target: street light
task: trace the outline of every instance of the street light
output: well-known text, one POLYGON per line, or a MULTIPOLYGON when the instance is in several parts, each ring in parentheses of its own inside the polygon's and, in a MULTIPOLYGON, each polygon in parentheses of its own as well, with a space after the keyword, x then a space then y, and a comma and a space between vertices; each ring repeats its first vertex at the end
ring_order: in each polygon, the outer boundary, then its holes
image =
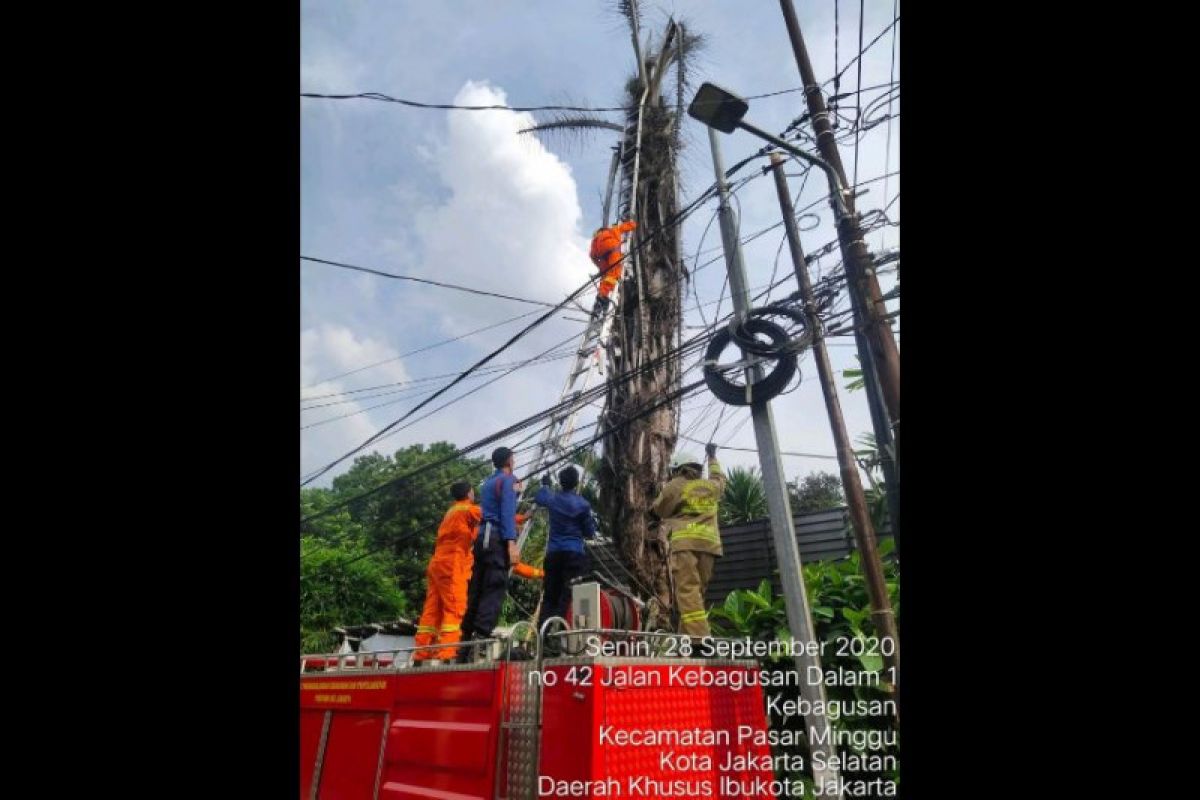
MULTIPOLYGON (((743 120, 749 107, 747 101, 730 91, 706 81, 699 88, 688 109, 689 116, 718 131, 728 134, 739 128, 785 151, 822 169, 826 174, 830 189, 830 201, 835 218, 843 259, 848 275, 865 275, 873 268, 855 218, 849 212, 846 202, 849 196, 837 172, 830 163, 818 156, 805 152, 786 141, 743 120)), ((853 305, 859 308, 855 313, 855 326, 860 360, 864 370, 876 439, 882 450, 894 443, 897 455, 894 462, 898 467, 899 435, 893 433, 888 423, 889 417, 899 418, 889 412, 888 403, 870 366, 875 357, 873 352, 888 352, 878 328, 882 321, 873 326, 871 341, 857 330, 869 299, 862 297, 852 288, 853 305)), ((889 508, 894 529, 898 531, 898 485, 893 468, 885 464, 885 476, 888 488, 889 508)), ((888 384, 893 388, 897 416, 899 403, 898 362, 888 384)))
POLYGON ((735 130, 748 109, 748 103, 743 99, 726 90, 706 81, 699 89, 688 110, 689 115, 708 126, 728 134, 735 130))
POLYGON ((835 169, 824 159, 801 150, 781 138, 759 128, 743 119, 749 107, 747 101, 727 90, 706 81, 701 85, 688 109, 689 116, 718 131, 728 134, 739 128, 748 132, 820 168, 825 172, 830 186, 831 202, 838 221, 849 214, 845 202, 845 190, 835 169))

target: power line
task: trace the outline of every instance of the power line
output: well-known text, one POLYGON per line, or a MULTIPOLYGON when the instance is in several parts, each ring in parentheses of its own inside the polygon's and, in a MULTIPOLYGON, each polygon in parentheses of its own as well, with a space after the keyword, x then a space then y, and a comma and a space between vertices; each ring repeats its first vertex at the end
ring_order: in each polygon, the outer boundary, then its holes
POLYGON ((752 414, 747 414, 739 424, 734 429, 726 440, 726 444, 718 445, 722 448, 728 448, 728 442, 731 442, 744 427, 752 418, 752 414))
MULTIPOLYGON (((387 363, 455 341, 466 337, 531 315, 536 312, 529 312, 493 325, 478 329, 459 336, 402 354, 398 356, 368 365, 327 378, 306 388, 311 388, 325 382, 337 379, 360 371, 387 363)), ((406 276, 399 276, 388 273, 384 273, 366 268, 302 256, 302 258, 320 263, 324 263, 345 268, 368 272, 394 278, 406 279, 429 283, 467 291, 475 293, 490 294, 508 299, 513 299, 525 302, 536 302, 504 295, 496 295, 492 293, 481 292, 464 287, 454 286, 426 280, 413 278, 406 276)), ((671 226, 680 222, 689 215, 705 200, 711 195, 715 188, 715 184, 675 214, 675 220, 667 222, 657 230, 643 238, 639 246, 645 246, 651 238, 671 226)), ((726 171, 726 176, 729 177, 756 158, 765 155, 768 148, 764 148, 738 162, 726 171)), ((778 223, 768 228, 763 230, 743 241, 743 245, 749 242, 783 223, 778 223)), ((742 187, 746 183, 765 174, 766 172, 751 176, 742 181, 742 187)), ((694 269, 693 275, 702 268, 720 259, 715 259, 694 269)), ((801 210, 800 214, 820 202, 820 198, 805 209, 801 210)), ((566 302, 550 307, 554 309, 562 308, 566 302)), ((598 275, 589 279, 589 283, 599 277, 598 275)), ((547 305, 542 302, 538 305, 547 305)), ((538 325, 540 321, 533 324, 538 325)))
MULTIPOLYGON (((535 327, 542 323, 555 311, 562 307, 601 276, 597 275, 587 281, 562 302, 518 333, 502 346, 474 364, 445 386, 402 416, 335 461, 327 465, 305 479, 301 485, 306 485, 345 459, 381 438, 401 422, 465 378, 478 368, 497 355, 535 327)), ((716 183, 690 203, 672 215, 672 219, 663 223, 657 230, 641 238, 637 247, 645 247, 652 238, 667 229, 676 226, 696 209, 716 188, 716 183)), ((764 148, 744 159, 725 172, 727 177, 731 175, 753 159, 765 155, 769 148, 764 148)))
POLYGON ((591 107, 556 105, 520 106, 511 106, 498 104, 482 105, 468 105, 433 103, 427 103, 391 96, 377 92, 370 92, 347 94, 329 94, 306 92, 301 92, 299 97, 313 99, 338 100, 354 100, 359 99, 393 103, 415 108, 435 110, 482 111, 499 111, 522 112, 547 111, 602 112, 629 111, 627 107, 622 106, 608 107, 591 107))
MULTIPOLYGON (((892 134, 892 118, 891 114, 892 106, 892 100, 889 94, 888 109, 887 140, 885 147, 885 174, 890 167, 890 150, 892 134)), ((895 55, 897 35, 894 30, 892 39, 891 72, 891 78, 894 83, 896 63, 895 55)), ((887 181, 885 180, 883 191, 885 201, 887 201, 888 187, 887 181)), ((881 229, 880 247, 882 248, 884 240, 884 234, 881 229)), ((898 0, 894 0, 894 17, 898 8, 898 0)))
POLYGON ((459 285, 445 283, 428 279, 385 272, 365 267, 300 255, 301 260, 312 262, 397 280, 416 282, 483 296, 487 296, 546 307, 555 307, 551 303, 482 290, 459 285))
MULTIPOLYGON (((549 418, 550 422, 524 439, 530 439, 553 424, 553 417, 584 398, 563 402, 474 444, 461 449, 447 457, 387 481, 365 492, 313 513, 301 520, 301 525, 345 507, 393 485, 397 485, 427 471, 480 448, 540 420, 549 418)), ((538 466, 526 474, 526 478, 571 458, 613 432, 650 413, 662 405, 695 393, 704 383, 702 379, 677 390, 640 411, 630 415, 584 442, 569 448, 565 455, 538 466)), ((622 379, 631 380, 647 369, 655 369, 656 363, 671 358, 684 358, 688 350, 699 350, 704 340, 704 334, 700 334, 672 351, 634 370, 622 379)), ((411 537, 416 533, 366 552, 342 564, 352 563, 411 537)), ((733 439, 749 419, 749 416, 736 427, 729 440, 733 439)), ((810 454, 787 453, 793 456, 821 458, 826 456, 810 454)), ((488 465, 480 464, 472 468, 472 472, 488 465)), ((599 421, 583 428, 599 427, 599 421)), ((691 371, 699 362, 686 369, 684 375, 691 371)), ((603 385, 594 391, 607 390, 603 385)), ((726 448, 738 450, 743 448, 726 448)))
MULTIPOLYGON (((377 493, 388 487, 413 478, 448 461, 487 446, 498 440, 546 419, 569 412, 576 405, 587 401, 607 391, 607 385, 601 384, 574 397, 563 400, 508 427, 462 448, 443 459, 423 466, 403 475, 397 476, 357 495, 346 499, 332 506, 309 515, 301 520, 301 525, 377 493)), ((687 352, 701 350, 706 342, 705 335, 701 333, 671 351, 636 368, 618 379, 624 381, 632 380, 647 371, 670 359, 685 357, 687 352)))
POLYGON ((385 437, 380 437, 378 441, 407 429, 426 419, 444 409, 459 402, 504 378, 522 368, 538 361, 549 351, 558 349, 562 344, 553 346, 542 354, 510 368, 501 374, 468 391, 449 400, 436 408, 404 425, 390 432, 385 437))
MULTIPOLYGON (((834 79, 834 92, 836 98, 840 85, 840 77, 841 73, 838 71, 839 55, 840 27, 840 16, 839 14, 840 4, 838 0, 834 0, 834 66, 835 70, 834 79)), ((836 100, 831 98, 830 103, 833 113, 837 114, 836 100)))
MULTIPOLYGON (((301 519, 301 525, 319 516, 323 516, 349 504, 357 500, 367 497, 367 495, 373 494, 379 491, 386 487, 407 479, 420 471, 424 471, 429 468, 434 467, 439 464, 432 464, 413 472, 415 473, 402 476, 399 476, 372 489, 363 494, 357 495, 353 498, 348 499, 343 501, 343 503, 337 504, 307 517, 305 519, 301 519)), ((643 239, 639 246, 646 246, 648 242, 653 236, 661 234, 661 231, 671 227, 671 225, 675 225, 693 211, 701 204, 703 200, 707 198, 715 186, 715 184, 706 191, 702 193, 701 196, 693 200, 682 209, 681 209, 672 217, 671 221, 666 222, 660 226, 660 228, 647 236, 642 238, 643 239)), ((702 335, 690 339, 688 343, 680 345, 675 354, 666 354, 656 361, 666 360, 668 356, 683 357, 686 350, 690 348, 694 348, 696 343, 704 336, 702 335)), ((663 403, 668 401, 675 396, 682 396, 684 392, 690 392, 694 390, 705 382, 701 380, 695 383, 685 387, 677 393, 678 392, 672 392, 670 396, 660 403, 656 403, 652 409, 657 408, 663 403)), ((737 163, 736 166, 726 170, 726 176, 731 175, 746 164, 758 157, 764 155, 764 151, 761 151, 737 163)), ((487 439, 492 441, 502 437, 510 432, 527 425, 528 425, 529 420, 520 423, 516 426, 512 426, 504 431, 498 433, 487 439)), ((450 457, 461 457, 465 453, 477 449, 481 446, 486 446, 486 444, 490 444, 490 441, 482 441, 478 443, 456 453, 456 455, 450 457)), ((640 368, 633 370, 632 374, 624 375, 623 379, 630 379, 633 375, 643 371, 647 368, 652 368, 654 364, 653 360, 640 368)), ((576 294, 584 288, 586 288, 588 284, 600 276, 599 275, 594 277, 584 284, 580 289, 578 289, 557 307, 555 309, 562 307, 567 302, 576 294)), ((617 426, 610 427, 610 432, 619 427, 626 425, 633 420, 637 419, 642 414, 625 417, 625 420, 617 426)), ((444 387, 439 391, 444 391, 465 377, 473 368, 469 368, 467 372, 460 375, 455 381, 451 381, 450 385, 444 387)), ((545 414, 554 414, 554 409, 549 409, 541 414, 530 418, 530 420, 539 419, 545 419, 545 414)), ((571 456, 565 456, 565 457, 556 459, 556 461, 543 465, 538 469, 544 469, 552 465, 561 461, 565 458, 571 456)), ((385 432, 381 431, 375 436, 359 447, 365 446, 378 438, 385 432)), ((589 445, 594 443, 608 434, 602 432, 599 436, 589 441, 589 445)), ((526 330, 532 329, 533 327, 546 317, 536 320, 534 324, 529 326, 526 330)), ((417 409, 410 410, 408 414, 404 415, 405 416, 400 418, 403 419, 413 413, 417 409)), ((684 374, 691 371, 691 369, 698 365, 698 360, 695 366, 693 365, 687 369, 684 374)), ((523 334, 523 332, 517 335, 514 339, 510 339, 510 343, 523 334)), ((527 314, 522 314, 521 317, 526 317, 534 312, 530 312, 527 314)), ((608 388, 604 386, 596 387, 597 390, 608 388)), ((436 413, 436 411, 441 409, 434 409, 431 413, 436 413)), ((574 455, 577 450, 571 452, 570 455, 574 455)), ((581 398, 576 398, 576 402, 580 401, 581 398)), ((461 395, 460 398, 456 398, 454 402, 463 397, 461 395)), ((420 404, 423 405, 429 401, 425 401, 427 402, 420 404)), ((562 402, 558 405, 564 405, 562 402)), ((421 417, 421 419, 425 419, 425 417, 421 417)), ((395 426, 395 422, 391 424, 395 426)), ((307 479, 311 482, 312 479, 307 479)), ((508 348, 508 345, 504 346, 508 348)), ((474 365, 477 367, 480 365, 474 365)), ((587 427, 593 427, 592 425, 587 427)), ((445 459, 443 459, 444 464, 445 459)), ((715 319, 714 324, 715 326, 715 319)))
MULTIPOLYGON (((804 453, 785 451, 779 451, 783 455, 811 458, 836 460, 837 456, 831 455, 804 453)), ((733 447, 726 445, 720 445, 719 449, 729 450, 752 453, 759 453, 756 449, 733 447)), ((703 445, 707 444, 698 440, 681 434, 680 437, 692 442, 703 445)))
MULTIPOLYGON (((435 525, 422 531, 417 531, 406 534, 393 541, 384 543, 373 548, 348 560, 342 562, 338 562, 337 566, 344 567, 370 556, 422 534, 426 535, 436 531, 439 524, 435 525)), ((630 417, 618 424, 581 446, 569 452, 568 455, 551 462, 544 467, 546 469, 566 459, 574 456, 577 452, 590 446, 613 430, 624 426, 635 420, 674 398, 668 398, 663 401, 658 402, 643 412, 630 417)), ((302 526, 307 520, 324 515, 330 509, 328 509, 313 515, 301 521, 302 526)), ((485 466, 491 465, 482 464, 467 472, 467 474, 485 466)), ((345 504, 339 504, 339 507, 344 507, 345 504)), ((697 388, 694 384, 690 389, 697 388)), ((302 554, 302 558, 308 554, 302 554)), ((530 475, 525 476, 526 480, 530 475)))
POLYGON ((896 15, 893 21, 886 27, 864 48, 860 48, 859 54, 853 59, 839 72, 835 74, 833 78, 827 80, 822 85, 840 82, 840 78, 853 66, 885 35, 890 31, 899 23, 900 19, 899 15, 896 15))
MULTIPOLYGON (((551 315, 558 309, 552 309, 513 336, 505 343, 465 370, 452 380, 388 425, 368 438, 362 443, 301 481, 301 486, 306 485, 327 472, 342 461, 393 432, 398 432, 467 397, 510 374, 520 367, 513 367, 506 372, 455 398, 409 424, 401 428, 395 427, 453 387, 470 376, 472 372, 509 347, 551 315)), ((537 357, 559 348, 566 342, 576 338, 572 336, 562 343, 557 343, 537 357)))
MULTIPOLYGON (((477 472, 486 468, 490 469, 492 466, 490 462, 485 460, 471 466, 465 471, 461 472, 445 483, 449 484, 472 477, 477 472)), ((535 429, 531 433, 514 444, 513 453, 520 453, 536 446, 521 447, 527 442, 550 427, 552 422, 535 429)), ((349 535, 348 530, 341 533, 321 538, 322 544, 335 543, 342 540, 349 535)), ((328 509, 323 509, 302 520, 302 524, 307 521, 324 515, 328 509)), ((424 468, 420 468, 409 474, 415 474, 424 470, 424 468)), ((348 504, 340 504, 337 510, 348 504)), ((433 528, 425 532, 433 532, 437 528, 433 528)), ((389 544, 398 544, 398 540, 389 544)), ((444 459, 441 463, 447 463, 444 459)), ((350 498, 353 500, 358 498, 350 498)))
MULTIPOLYGON (((300 485, 305 486, 326 473, 338 464, 375 442, 417 411, 463 380, 477 368, 487 363, 548 319, 603 276, 604 272, 598 272, 582 284, 557 305, 551 308, 500 346, 473 364, 446 385, 358 445, 303 479, 300 485)), ((704 199, 716 190, 717 185, 715 181, 704 193, 663 222, 658 228, 639 238, 636 248, 630 249, 630 254, 646 246, 657 236, 676 226, 696 209, 704 199)), ((767 148, 763 148, 739 162, 726 172, 727 176, 751 161, 766 154, 767 148)))
MULTIPOLYGON (((766 227, 740 240, 740 244, 745 245, 750 243, 784 224, 782 220, 766 227)), ((797 210, 797 219, 803 216, 811 209, 823 203, 828 202, 827 194, 816 199, 803 208, 797 210)), ((719 255, 698 266, 694 266, 692 272, 693 277, 704 268, 724 259, 724 255, 719 255)), ((891 173, 862 182, 861 187, 869 184, 884 180, 890 176, 900 175, 898 170, 891 173)), ((837 245, 839 240, 833 239, 830 244, 837 245)))
MULTIPOLYGON (((367 100, 392 103, 415 108, 434 110, 530 112, 547 111, 591 112, 623 112, 636 111, 637 106, 592 107, 557 105, 513 106, 497 104, 485 105, 470 105, 427 103, 396 97, 377 92, 342 94, 331 94, 308 92, 301 92, 299 97, 313 99, 338 100, 367 100)), ((749 96, 745 100, 760 99, 802 91, 804 87, 797 87, 749 96)))
POLYGON ((300 389, 309 389, 334 380, 410 356, 452 343, 482 332, 503 326, 538 313, 537 311, 529 311, 493 324, 485 326, 463 334, 409 351, 405 353, 319 380, 300 389))
MULTIPOLYGON (((522 480, 571 458, 615 431, 652 412, 663 405, 690 394, 704 385, 704 381, 700 380, 671 392, 640 410, 624 418, 580 445, 573 447, 564 455, 544 464, 523 476, 522 480)), ((344 566, 362 559, 421 534, 436 530, 436 525, 427 530, 408 533, 395 540, 378 546, 344 562, 339 562, 337 566, 344 566)), ((301 524, 341 508, 357 499, 376 492, 385 486, 392 485, 406 476, 393 479, 363 495, 341 502, 301 520, 301 524)), ((409 473, 411 475, 445 463, 449 459, 441 459, 409 473)))
MULTIPOLYGON (((347 397, 345 399, 301 407, 302 412, 398 394, 425 391, 432 391, 432 389, 424 389, 418 385, 453 376, 458 372, 452 372, 422 378, 348 390, 309 397, 301 398, 300 402, 305 403, 317 400, 340 397, 347 397), (368 391, 375 391, 378 393, 355 398, 347 396, 368 391), (381 389, 392 389, 389 391, 377 391, 381 389), (406 388, 392 388, 397 386, 406 388)), ((515 361, 490 366, 477 371, 477 375, 491 374, 524 361, 515 361)), ((569 352, 550 354, 538 363, 549 363, 574 355, 573 349, 569 352)))
MULTIPOLYGON (((575 353, 570 353, 552 359, 541 357, 535 357, 511 367, 504 373, 474 389, 457 397, 435 410, 441 410, 448 406, 453 404, 520 369, 532 365, 539 365, 564 358, 571 357, 575 353)), ((301 427, 301 431, 338 420, 348 418, 397 403, 413 399, 413 396, 406 396, 364 408, 345 414, 318 421, 301 427)), ((398 432, 428 417, 428 414, 392 432, 398 432)), ((476 373, 470 379, 481 378, 500 370, 491 370, 490 372, 476 373)), ((416 397, 433 392, 433 388, 417 393, 416 397)), ((342 402, 358 402, 356 399, 342 402)))
MULTIPOLYGON (((859 58, 857 67, 856 116, 855 125, 861 128, 862 112, 861 96, 862 78, 862 64, 864 25, 865 15, 864 10, 865 0, 860 0, 859 31, 858 43, 859 49, 859 58)), ((856 136, 855 142, 853 175, 852 190, 857 190, 860 137, 856 136)))

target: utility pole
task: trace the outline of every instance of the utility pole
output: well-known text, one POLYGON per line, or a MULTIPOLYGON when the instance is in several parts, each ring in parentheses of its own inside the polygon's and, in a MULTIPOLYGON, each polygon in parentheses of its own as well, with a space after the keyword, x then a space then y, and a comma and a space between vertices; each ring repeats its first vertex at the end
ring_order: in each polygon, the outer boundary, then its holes
POLYGON ((891 682, 898 686, 899 668, 899 639, 878 551, 876 538, 842 412, 827 350, 822 322, 817 312, 813 290, 795 222, 795 214, 783 168, 784 159, 779 154, 771 154, 771 166, 783 216, 788 244, 800 290, 814 357, 831 427, 852 527, 859 552, 869 598, 873 623, 882 640, 891 639, 891 647, 881 644, 884 660, 891 672, 891 682))
POLYGON ((870 346, 862 330, 864 314, 861 305, 861 298, 857 292, 850 292, 855 340, 860 357, 860 364, 871 417, 877 451, 879 455, 891 528, 897 557, 901 557, 900 492, 900 479, 896 455, 897 451, 892 429, 889 423, 874 360, 862 358, 861 354, 869 352, 870 346))
MULTIPOLYGON (((827 745, 813 745, 814 741, 829 741, 829 721, 825 713, 825 688, 823 682, 809 683, 810 674, 821 674, 819 656, 810 652, 807 646, 817 641, 806 592, 792 515, 790 510, 772 411, 768 401, 753 403, 751 410, 765 493, 767 498, 772 535, 782 585, 790 631, 794 640, 804 646, 794 660, 800 676, 800 693, 813 711, 805 716, 806 730, 811 753, 819 753, 825 769, 818 769, 813 761, 813 777, 817 784, 828 789, 824 797, 842 800, 837 768, 830 766, 830 753, 827 745)), ((730 205, 724 167, 715 130, 710 127, 708 131, 720 201, 718 213, 735 317, 740 322, 751 309, 744 264, 730 205)), ((752 369, 755 378, 761 377, 761 365, 752 369)))
POLYGON ((800 31, 792 0, 779 0, 803 84, 806 101, 819 151, 823 159, 831 165, 845 188, 844 204, 849 213, 839 220, 837 229, 850 290, 864 298, 866 337, 870 344, 870 352, 859 354, 865 368, 868 360, 874 361, 891 424, 897 426, 895 438, 897 453, 899 449, 900 391, 900 375, 899 354, 872 262, 854 206, 853 187, 848 186, 826 106, 800 31))

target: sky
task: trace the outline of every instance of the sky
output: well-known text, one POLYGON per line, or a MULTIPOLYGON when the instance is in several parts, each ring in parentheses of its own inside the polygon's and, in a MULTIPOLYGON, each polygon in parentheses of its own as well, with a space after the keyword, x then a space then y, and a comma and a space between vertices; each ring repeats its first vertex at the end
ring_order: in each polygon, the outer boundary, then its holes
MULTIPOLYGON (((301 255, 557 304, 595 271, 587 256, 590 234, 600 224, 607 171, 617 134, 603 131, 584 138, 544 138, 518 133, 547 114, 427 110, 378 101, 301 98, 301 255)), ((612 0, 441 0, 327 0, 302 3, 300 92, 335 94, 377 92, 422 103, 621 106, 623 85, 636 66, 627 24, 612 0)), ((365 274, 300 260, 300 475, 308 474, 363 442, 540 315, 544 307, 365 274), (443 341, 494 326, 448 344, 443 341)), ((709 80, 745 96, 797 88, 800 78, 777 2, 706 0, 657 2, 643 2, 642 37, 660 36, 670 15, 708 38, 693 62, 694 85, 709 80)), ((408 445, 438 441, 465 445, 556 403, 571 361, 558 360, 522 368, 422 420, 423 411, 365 451, 393 452, 408 445)), ((788 479, 837 468, 829 424, 812 357, 803 356, 799 387, 772 402, 782 450, 830 457, 783 457, 788 479)), ((893 93, 892 119, 864 132, 858 150, 859 212, 885 208, 891 223, 900 222, 899 175, 873 180, 899 170, 899 91, 893 93)), ((842 1, 795 4, 818 81, 830 79, 858 53, 859 5, 842 1)), ((722 293, 725 274, 720 245, 713 200, 683 223, 683 255, 689 270, 704 264, 687 290, 684 337, 703 324, 696 303, 714 303, 722 293)), ((682 432, 726 447, 756 449, 748 408, 723 407, 705 391, 683 402, 682 432)), ((836 238, 823 180, 800 178, 801 164, 787 162, 796 209, 813 206, 800 222, 802 244, 809 253, 836 238)), ((582 313, 568 309, 558 313, 492 362, 511 365, 577 338, 584 329, 582 313)), ((714 181, 706 127, 688 117, 684 124, 680 196, 686 203, 714 181)), ((750 287, 754 289, 792 270, 781 226, 743 246, 750 287)), ((750 182, 736 192, 742 238, 781 221, 775 186, 769 175, 750 182)), ((900 81, 898 26, 884 36, 861 59, 863 88, 900 81)), ((803 94, 795 91, 751 100, 747 120, 777 134, 804 110, 803 94)), ((864 0, 863 45, 869 44, 900 12, 896 1, 864 0)), ((845 393, 839 376, 839 396, 852 439, 872 430, 864 392, 845 393)), ((760 149, 762 142, 741 131, 719 137, 726 166, 760 149)), ((829 353, 835 371, 856 367, 852 338, 832 339, 829 353)), ((866 236, 874 253, 899 247, 899 225, 887 225, 866 236)), ((852 115, 859 70, 856 64, 840 80, 842 109, 852 115)), ((720 453, 725 466, 758 466, 757 454, 727 448, 720 453)), ((477 388, 500 372, 461 383, 425 410, 477 388)), ((841 146, 841 159, 852 181, 856 151, 852 140, 841 146)), ((813 264, 813 278, 829 273, 838 262, 837 251, 813 264)), ((350 458, 313 483, 322 487, 353 464, 350 458)), ((884 94, 878 88, 863 92, 863 104, 884 94)), ((759 174, 762 158, 736 176, 759 174)), ((894 273, 879 278, 885 292, 894 285, 894 273)), ((711 322, 716 306, 706 305, 702 316, 711 322)), ((680 443, 698 455, 702 444, 680 443)), ((731 311, 726 291, 720 313, 731 311)), ((619 113, 599 115, 619 123, 619 113)), ((591 290, 580 301, 591 308, 591 290)), ((585 410, 580 425, 595 418, 585 410)))

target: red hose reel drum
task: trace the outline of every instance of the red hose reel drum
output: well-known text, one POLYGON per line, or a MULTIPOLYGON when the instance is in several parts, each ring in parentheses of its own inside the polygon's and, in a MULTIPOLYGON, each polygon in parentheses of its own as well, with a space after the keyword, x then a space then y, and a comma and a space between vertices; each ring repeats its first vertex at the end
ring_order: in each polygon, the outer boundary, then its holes
MULTIPOLYGON (((589 628, 599 627, 604 629, 617 630, 640 630, 641 626, 640 614, 636 605, 628 598, 621 594, 609 589, 601 589, 599 593, 600 623, 598 627, 593 621, 588 623, 589 628)), ((573 627, 573 609, 569 606, 565 615, 566 622, 573 627)))

